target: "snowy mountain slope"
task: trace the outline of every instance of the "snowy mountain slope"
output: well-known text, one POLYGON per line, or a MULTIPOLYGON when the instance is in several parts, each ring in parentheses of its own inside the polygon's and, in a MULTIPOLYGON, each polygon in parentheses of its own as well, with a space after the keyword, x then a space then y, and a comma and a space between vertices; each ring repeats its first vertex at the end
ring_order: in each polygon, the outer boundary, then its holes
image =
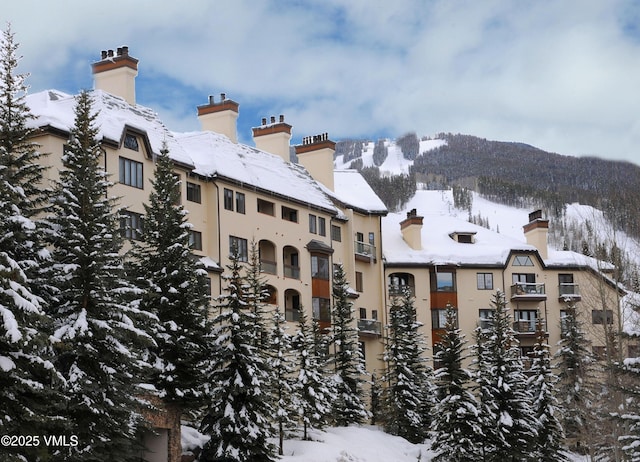
MULTIPOLYGON (((399 146, 397 146, 393 140, 386 140, 385 145, 388 150, 388 155, 383 164, 379 167, 382 173, 397 174, 405 174, 409 172, 409 167, 413 164, 412 160, 405 159, 399 146)), ((363 146, 362 156, 363 166, 368 167, 374 166, 373 157, 375 142, 369 142, 363 146)), ((446 144, 445 140, 436 139, 432 140, 424 140, 420 141, 419 153, 423 153, 446 144)), ((352 161, 343 162, 343 156, 338 156, 335 161, 335 167, 338 169, 348 169, 352 161)))

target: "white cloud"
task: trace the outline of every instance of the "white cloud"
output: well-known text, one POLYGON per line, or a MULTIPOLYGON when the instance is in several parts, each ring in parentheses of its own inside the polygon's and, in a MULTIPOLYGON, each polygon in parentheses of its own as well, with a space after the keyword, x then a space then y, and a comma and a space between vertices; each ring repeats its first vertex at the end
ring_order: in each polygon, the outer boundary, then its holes
POLYGON ((405 0, 277 0, 254 2, 248 0, 130 1, 116 0, 106 3, 67 0, 63 8, 55 2, 24 0, 2 8, 0 22, 10 21, 24 57, 22 69, 30 71, 33 90, 54 87, 72 92, 91 84, 89 64, 98 58, 100 50, 127 44, 140 62, 140 73, 168 79, 179 88, 169 92, 164 82, 157 93, 146 91, 144 104, 158 108, 170 127, 178 130, 196 128, 193 105, 205 102, 207 94, 225 91, 240 104, 241 118, 247 126, 258 124, 261 117, 284 112, 297 137, 327 131, 333 139, 350 136, 397 136, 412 129, 422 136, 442 131, 467 133, 493 139, 521 141, 564 154, 591 154, 640 162, 640 91, 640 33, 632 18, 639 18, 639 8, 631 1, 551 1, 523 2, 500 0, 478 2, 405 0), (242 108, 260 108, 268 113, 248 113, 242 108))

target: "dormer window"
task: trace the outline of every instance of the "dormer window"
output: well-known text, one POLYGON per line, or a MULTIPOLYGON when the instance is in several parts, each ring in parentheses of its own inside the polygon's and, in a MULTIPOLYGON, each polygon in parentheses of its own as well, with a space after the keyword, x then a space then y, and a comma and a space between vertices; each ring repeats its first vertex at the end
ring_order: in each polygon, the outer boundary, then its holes
POLYGON ((449 236, 455 241, 459 243, 468 244, 473 244, 475 241, 475 236, 476 232, 454 232, 449 235, 449 236))
POLYGON ((533 262, 529 256, 523 255, 519 255, 521 256, 515 256, 513 263, 513 266, 534 266, 533 262))
POLYGON ((124 147, 131 150, 138 151, 139 147, 137 137, 131 134, 126 134, 124 140, 124 147))

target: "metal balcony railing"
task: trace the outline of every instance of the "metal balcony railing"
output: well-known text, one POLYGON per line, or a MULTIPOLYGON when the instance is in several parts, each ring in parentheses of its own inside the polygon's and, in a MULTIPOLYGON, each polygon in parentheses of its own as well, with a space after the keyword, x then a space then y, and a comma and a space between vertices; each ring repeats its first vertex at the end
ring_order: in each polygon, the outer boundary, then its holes
POLYGON ((365 319, 358 319, 357 324, 359 333, 364 334, 381 335, 381 322, 377 320, 365 319))
POLYGON ((404 291, 408 290, 410 295, 415 296, 415 286, 407 284, 390 284, 388 287, 388 291, 389 295, 394 296, 399 296, 404 294, 404 291))
POLYGON ((260 271, 265 273, 272 274, 277 274, 277 262, 261 259, 260 262, 260 271))
POLYGON ((286 265, 285 263, 284 268, 284 276, 290 278, 296 279, 300 279, 300 269, 298 266, 286 265))
POLYGON ((516 283, 511 286, 511 298, 524 300, 528 299, 535 300, 542 300, 546 299, 545 284, 543 283, 516 283))
POLYGON ((364 256, 372 258, 375 258, 376 254, 376 247, 371 244, 359 241, 355 241, 355 253, 358 255, 364 256))

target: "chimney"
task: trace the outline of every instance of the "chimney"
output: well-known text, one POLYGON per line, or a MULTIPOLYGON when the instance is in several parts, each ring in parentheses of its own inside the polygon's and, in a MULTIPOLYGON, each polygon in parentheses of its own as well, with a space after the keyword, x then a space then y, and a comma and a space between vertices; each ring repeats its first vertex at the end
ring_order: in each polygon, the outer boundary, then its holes
POLYGON ((106 92, 122 98, 130 104, 135 106, 135 78, 138 73, 138 60, 129 55, 129 51, 127 45, 116 49, 115 54, 113 50, 101 51, 101 61, 93 63, 92 67, 94 79, 94 85, 95 89, 102 90, 106 92))
POLYGON ((203 131, 210 131, 223 134, 229 138, 233 143, 237 143, 237 120, 239 112, 239 103, 227 98, 225 93, 220 93, 220 101, 216 103, 214 96, 209 96, 209 102, 208 104, 197 107, 198 117, 203 131))
POLYGON ((548 237, 549 220, 542 219, 542 210, 537 210, 529 214, 529 223, 523 227, 524 232, 527 243, 537 248, 542 258, 546 260, 548 257, 548 245, 547 241, 548 237))
POLYGON ((334 156, 336 143, 330 140, 327 133, 304 137, 301 145, 294 146, 300 164, 304 166, 314 179, 333 191, 334 189, 334 156))
POLYGON ((401 230, 403 238, 408 245, 414 250, 422 250, 421 238, 421 234, 423 222, 423 217, 417 215, 417 209, 413 209, 407 213, 407 218, 400 223, 401 230))
POLYGON ((252 128, 254 143, 258 149, 278 155, 288 162, 290 161, 289 149, 290 143, 292 126, 284 122, 284 116, 280 115, 277 123, 275 117, 271 116, 269 124, 266 118, 262 118, 262 122, 261 126, 252 128))

